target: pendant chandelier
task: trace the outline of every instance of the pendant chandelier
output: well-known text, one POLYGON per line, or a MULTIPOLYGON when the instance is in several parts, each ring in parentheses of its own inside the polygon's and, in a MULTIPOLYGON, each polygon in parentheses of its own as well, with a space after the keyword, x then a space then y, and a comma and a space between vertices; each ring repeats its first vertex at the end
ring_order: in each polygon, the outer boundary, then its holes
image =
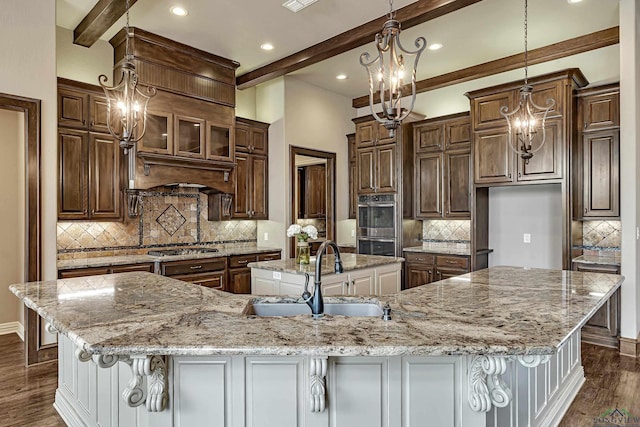
POLYGON ((107 76, 103 74, 99 76, 98 80, 106 95, 108 116, 107 127, 112 136, 120 141, 120 145, 126 153, 138 141, 144 136, 146 125, 146 116, 148 100, 156 94, 156 89, 152 87, 145 87, 144 93, 137 85, 138 79, 133 61, 133 57, 129 49, 129 0, 126 0, 125 50, 125 61, 121 68, 121 77, 119 83, 112 87, 106 86, 107 76))
POLYGON ((368 51, 360 55, 360 64, 367 69, 369 81, 369 101, 371 112, 374 118, 388 129, 391 137, 395 136, 395 129, 408 115, 412 110, 415 102, 416 90, 416 70, 420 56, 426 46, 426 40, 422 37, 417 38, 414 43, 417 50, 411 51, 404 49, 399 38, 401 31, 400 22, 395 19, 396 12, 393 8, 393 0, 389 0, 390 10, 387 20, 384 24, 381 33, 376 34, 375 39, 378 55, 371 60, 368 51), (374 111, 374 92, 379 93, 382 110, 379 114, 374 111), (402 99, 406 96, 410 96, 408 108, 402 108, 402 99), (410 77, 411 91, 409 94, 405 83, 410 77))
POLYGON ((527 18, 527 0, 524 0, 524 54, 525 64, 524 69, 525 73, 524 84, 520 89, 519 104, 513 111, 508 112, 508 106, 503 106, 499 109, 501 114, 506 120, 508 125, 509 139, 508 138, 510 148, 518 154, 527 164, 534 154, 542 148, 546 139, 545 124, 546 118, 549 112, 555 105, 555 100, 551 98, 547 99, 544 107, 536 105, 532 99, 532 86, 528 85, 528 81, 527 18), (533 141, 539 131, 541 134, 535 147, 533 145, 533 141))

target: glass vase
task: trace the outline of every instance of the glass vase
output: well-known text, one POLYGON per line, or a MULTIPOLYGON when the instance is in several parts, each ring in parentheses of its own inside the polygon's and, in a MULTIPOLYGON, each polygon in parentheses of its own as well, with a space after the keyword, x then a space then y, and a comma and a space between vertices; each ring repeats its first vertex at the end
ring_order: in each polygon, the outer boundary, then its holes
POLYGON ((308 242, 297 242, 296 251, 296 264, 310 264, 310 247, 308 242))

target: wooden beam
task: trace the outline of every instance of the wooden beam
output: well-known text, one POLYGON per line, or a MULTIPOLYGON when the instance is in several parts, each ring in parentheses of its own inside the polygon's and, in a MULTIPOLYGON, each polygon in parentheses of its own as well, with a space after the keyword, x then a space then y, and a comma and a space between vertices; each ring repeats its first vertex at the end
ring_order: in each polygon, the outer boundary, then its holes
MULTIPOLYGON (((73 43, 90 48, 126 11, 126 0, 99 0, 96 4, 83 19, 74 30, 74 39, 73 43)), ((137 0, 129 0, 129 7, 133 6, 137 0)))
MULTIPOLYGON (((366 44, 373 41, 376 33, 380 32, 387 17, 383 16, 298 52, 254 70, 241 75, 236 78, 236 85, 238 89, 245 89, 308 66, 366 44)), ((402 27, 406 29, 458 10, 472 4, 477 3, 482 0, 419 0, 396 11, 396 19, 401 22, 402 27)))
MULTIPOLYGON (((570 39, 532 50, 528 52, 528 65, 534 65, 617 44, 619 43, 619 28, 618 26, 570 39)), ((524 53, 521 53, 437 76, 416 82, 416 93, 421 93, 456 84, 465 82, 524 67, 524 53)), ((369 106, 369 95, 352 99, 352 107, 357 108, 369 106)), ((405 85, 403 93, 411 93, 410 85, 405 85)), ((378 94, 374 98, 375 103, 381 102, 378 94)))

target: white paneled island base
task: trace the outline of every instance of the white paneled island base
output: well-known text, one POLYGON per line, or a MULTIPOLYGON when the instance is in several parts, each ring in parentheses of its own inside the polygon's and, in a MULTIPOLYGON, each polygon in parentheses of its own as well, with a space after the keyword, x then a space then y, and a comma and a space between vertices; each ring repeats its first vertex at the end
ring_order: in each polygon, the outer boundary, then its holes
POLYGON ((84 362, 76 355, 77 349, 67 337, 60 336, 59 383, 54 406, 69 426, 183 427, 192 426, 258 427, 375 426, 453 426, 464 427, 497 426, 556 426, 584 381, 580 355, 580 339, 577 331, 551 356, 406 356, 380 357, 354 356, 332 357, 293 356, 164 356, 166 374, 165 403, 163 410, 154 412, 146 406, 144 398, 150 400, 149 379, 145 376, 140 384, 142 395, 138 407, 125 401, 134 382, 131 365, 122 360, 111 367, 100 368, 96 356, 84 362))

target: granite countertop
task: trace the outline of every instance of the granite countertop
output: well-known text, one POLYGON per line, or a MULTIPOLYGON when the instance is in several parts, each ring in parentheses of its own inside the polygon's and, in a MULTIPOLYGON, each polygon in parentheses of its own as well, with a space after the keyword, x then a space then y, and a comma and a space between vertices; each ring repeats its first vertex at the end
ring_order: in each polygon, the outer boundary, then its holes
MULTIPOLYGON (((341 257, 343 268, 345 272, 352 270, 371 268, 376 266, 403 262, 404 258, 384 256, 343 253, 341 257)), ((267 261, 248 263, 248 267, 296 274, 315 273, 315 257, 312 257, 310 264, 296 264, 295 259, 290 259, 267 261)), ((335 274, 335 256, 332 254, 322 256, 322 274, 335 274)))
MULTIPOLYGON (((368 355, 372 356, 490 354, 551 354, 607 300, 624 280, 620 275, 511 267, 494 267, 378 298, 380 304, 389 303, 392 309, 392 320, 327 315, 315 321, 310 315, 268 318, 245 315, 243 311, 251 300, 297 300, 292 297, 257 297, 231 294, 144 272, 133 272, 11 285, 10 290, 78 346, 92 354, 228 355, 368 355)), ((372 297, 349 297, 354 300, 371 300, 372 297)), ((327 302, 348 297, 328 297, 327 302)))
POLYGON ((620 259, 620 255, 618 252, 617 254, 595 255, 582 255, 572 259, 573 262, 585 264, 610 265, 617 266, 621 265, 620 259))
MULTIPOLYGON (((410 252, 429 253, 438 254, 455 255, 470 256, 470 248, 468 243, 457 243, 435 242, 424 242, 421 246, 409 247, 403 248, 403 251, 410 252)), ((492 253, 493 249, 483 249, 475 251, 477 254, 492 253)))
POLYGON ((67 270, 92 267, 100 267, 117 265, 146 263, 196 259, 223 257, 237 255, 241 255, 253 253, 263 253, 268 252, 281 251, 281 248, 261 247, 249 246, 247 247, 225 248, 215 252, 194 253, 179 255, 164 256, 138 255, 128 255, 81 258, 57 261, 57 266, 58 270, 67 270))

